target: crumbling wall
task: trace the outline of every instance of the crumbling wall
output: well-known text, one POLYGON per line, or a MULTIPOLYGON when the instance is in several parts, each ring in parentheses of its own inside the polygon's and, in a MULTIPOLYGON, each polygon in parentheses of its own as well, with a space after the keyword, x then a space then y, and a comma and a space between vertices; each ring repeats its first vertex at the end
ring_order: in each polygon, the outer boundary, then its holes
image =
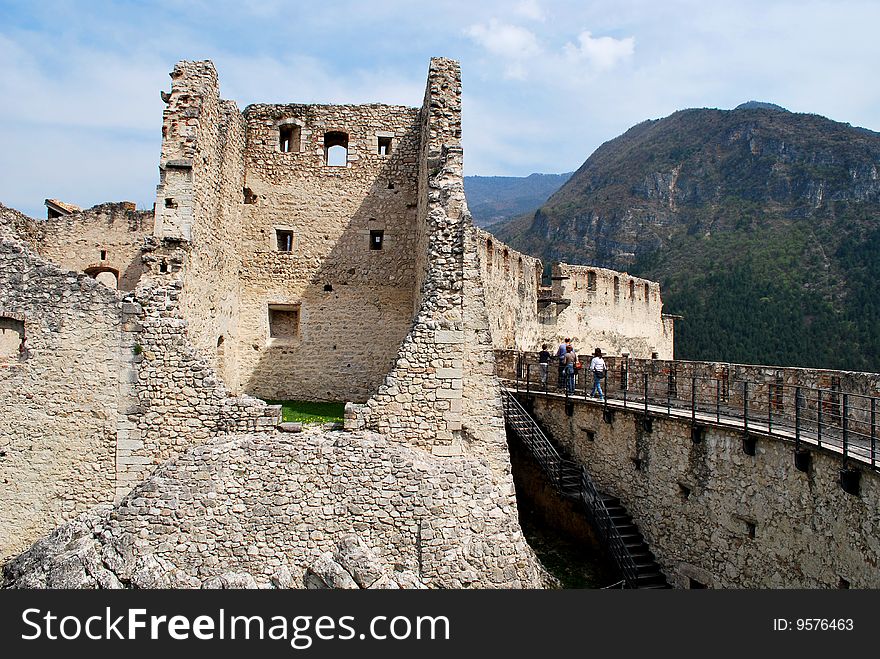
POLYGON ((263 397, 365 401, 383 380, 411 323, 414 290, 418 115, 418 109, 383 105, 289 105, 250 105, 245 112, 248 127, 246 196, 243 225, 242 303, 240 318, 241 374, 247 391, 263 397), (348 139, 347 162, 341 166, 328 165, 325 159, 325 134, 344 133, 348 139), (297 314, 298 325, 285 334, 270 331, 270 314, 273 307, 297 314), (281 151, 281 133, 296 127, 295 143, 281 151), (371 248, 371 236, 381 238, 380 249, 371 248), (391 148, 380 154, 380 140, 391 148))
POLYGON ((420 235, 424 236, 425 251, 417 255, 416 272, 421 273, 420 303, 411 329, 399 349, 395 366, 361 412, 361 421, 367 427, 429 450, 453 453, 461 452, 465 342, 463 302, 463 263, 466 204, 462 185, 462 150, 460 146, 460 74, 457 61, 432 58, 421 116, 422 153, 419 206, 420 235))
POLYGON ((40 233, 38 221, 0 203, 0 239, 19 241, 26 245, 32 250, 36 252, 41 233, 40 233))
POLYGON ((184 285, 181 278, 147 277, 123 305, 123 336, 133 357, 120 375, 129 407, 119 422, 119 447, 116 464, 117 498, 124 496, 133 486, 146 478, 156 466, 185 449, 225 433, 235 431, 271 431, 280 421, 280 406, 268 406, 262 401, 246 396, 236 397, 229 392, 204 354, 189 340, 188 323, 182 316, 180 308, 184 285))
POLYGON ((63 268, 79 272, 85 272, 93 277, 104 272, 112 273, 113 277, 107 280, 109 286, 115 279, 118 288, 123 291, 133 291, 143 272, 141 250, 146 236, 153 234, 153 211, 138 211, 133 203, 129 202, 101 204, 90 209, 38 222, 41 235, 37 248, 40 255, 63 268))
POLYGON ((516 588, 541 586, 540 570, 523 537, 505 494, 492 484, 492 471, 475 459, 440 460, 374 434, 312 431, 300 434, 229 436, 192 448, 165 464, 114 509, 104 509, 63 528, 5 567, 4 583, 21 587, 163 587, 217 587, 215 578, 231 572, 251 574, 253 584, 266 586, 283 572, 294 586, 303 587, 305 572, 324 552, 333 551, 339 539, 355 532, 385 565, 399 565, 433 587, 516 588))
POLYGON ((4 334, 18 335, 22 340, 14 351, 0 356, 0 549, 0 560, 17 552, 60 523, 97 504, 112 501, 114 493, 117 406, 119 398, 120 332, 121 304, 115 292, 81 273, 77 274, 52 265, 18 242, 2 240, 0 244, 0 326, 4 334))
POLYGON ((633 357, 673 359, 673 322, 662 315, 662 303, 659 284, 623 273, 589 266, 576 266, 560 263, 553 268, 553 298, 567 300, 571 302, 556 302, 556 329, 558 337, 571 337, 578 346, 591 352, 597 346, 605 353, 620 354, 626 352, 633 357))
POLYGON ((542 340, 555 341, 556 333, 555 316, 539 313, 538 300, 543 267, 540 260, 518 252, 483 230, 477 229, 477 250, 485 292, 486 308, 489 314, 494 349, 514 349, 529 350, 539 346, 542 340))
POLYGON ((232 391, 239 391, 237 325, 238 321, 242 191, 244 183, 244 154, 245 134, 244 119, 233 102, 221 100, 216 70, 210 61, 186 62, 177 63, 172 73, 172 87, 163 116, 163 138, 160 165, 160 183, 157 189, 155 237, 159 240, 150 261, 154 274, 182 268, 181 312, 188 321, 188 337, 201 350, 232 391))

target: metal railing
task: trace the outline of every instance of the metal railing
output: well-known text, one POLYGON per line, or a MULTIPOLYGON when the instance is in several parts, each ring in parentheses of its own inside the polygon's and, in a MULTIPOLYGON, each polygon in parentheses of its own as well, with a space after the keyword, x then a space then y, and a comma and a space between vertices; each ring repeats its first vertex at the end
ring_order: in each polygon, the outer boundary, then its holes
POLYGON ((537 461, 555 488, 560 488, 563 459, 556 448, 514 396, 506 390, 502 388, 502 398, 505 421, 514 431, 517 436, 525 445, 537 461))
POLYGON ((585 468, 581 467, 581 488, 580 497, 594 528, 598 533, 620 571, 627 585, 631 588, 638 588, 638 582, 639 572, 635 562, 617 528, 613 522, 606 506, 605 501, 596 489, 585 468))
POLYGON ((553 486, 558 491, 562 492, 562 475, 564 469, 575 469, 579 471, 579 488, 578 497, 584 506, 591 521, 621 572, 627 585, 632 588, 638 588, 638 569, 609 513, 603 497, 598 491, 585 468, 562 456, 510 390, 502 387, 502 398, 505 421, 538 462, 553 486))
MULTIPOLYGON (((739 428, 745 433, 765 434, 794 442, 797 450, 809 445, 827 449, 839 455, 845 469, 851 460, 880 470, 878 450, 878 397, 842 391, 838 388, 821 388, 786 384, 779 379, 761 381, 689 376, 680 378, 674 368, 652 373, 645 369, 631 369, 623 362, 620 367, 608 371, 600 385, 605 395, 604 405, 629 409, 649 415, 690 419, 695 424, 711 424, 739 428)), ((542 383, 538 364, 522 364, 515 382, 516 391, 563 394, 567 397, 589 397, 593 387, 593 374, 585 367, 575 374, 573 387, 567 386, 556 365, 551 363, 546 381, 542 383)))

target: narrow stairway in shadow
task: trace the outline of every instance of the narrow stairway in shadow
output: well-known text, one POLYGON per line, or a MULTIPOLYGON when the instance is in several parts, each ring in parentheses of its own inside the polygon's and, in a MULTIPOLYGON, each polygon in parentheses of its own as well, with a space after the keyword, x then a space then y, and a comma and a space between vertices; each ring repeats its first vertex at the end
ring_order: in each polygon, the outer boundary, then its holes
POLYGON ((503 389, 504 416, 508 431, 534 458, 548 482, 560 495, 575 502, 587 518, 598 537, 621 574, 622 584, 629 588, 648 589, 659 589, 670 587, 647 543, 623 504, 618 498, 601 493, 597 490, 585 468, 563 453, 557 445, 550 440, 510 391, 503 389))

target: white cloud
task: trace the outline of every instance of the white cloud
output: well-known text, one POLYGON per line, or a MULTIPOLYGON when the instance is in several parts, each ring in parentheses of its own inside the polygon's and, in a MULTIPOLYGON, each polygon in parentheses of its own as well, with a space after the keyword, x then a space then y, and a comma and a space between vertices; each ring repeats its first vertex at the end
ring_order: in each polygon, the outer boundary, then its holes
POLYGON ((537 0, 521 0, 517 5, 514 10, 516 14, 531 20, 544 22, 545 18, 543 11, 537 0))
POLYGON ((493 18, 487 25, 483 24, 473 25, 466 29, 466 34, 490 53, 515 60, 519 60, 540 54, 542 50, 534 34, 527 29, 501 22, 493 18))
POLYGON ((578 37, 578 45, 567 43, 564 49, 565 54, 569 59, 588 62, 595 70, 606 71, 612 68, 621 61, 630 57, 634 54, 635 46, 635 41, 633 37, 629 37, 622 39, 616 39, 608 36, 594 38, 590 31, 583 31, 578 37))
POLYGON ((479 24, 473 25, 466 29, 465 34, 491 54, 504 58, 504 77, 510 79, 523 80, 528 77, 526 63, 542 54, 542 49, 533 33, 525 28, 503 23, 494 18, 487 24, 479 24))

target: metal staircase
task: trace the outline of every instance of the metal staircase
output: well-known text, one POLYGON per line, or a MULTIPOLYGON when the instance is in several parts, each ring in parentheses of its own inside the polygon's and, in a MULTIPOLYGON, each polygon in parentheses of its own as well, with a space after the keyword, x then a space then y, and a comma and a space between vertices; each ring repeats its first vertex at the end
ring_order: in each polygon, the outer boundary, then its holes
POLYGON ((654 556, 631 517, 619 499, 598 492, 585 468, 560 453, 559 449, 544 433, 511 392, 502 387, 502 398, 506 424, 516 437, 522 442, 537 461, 554 488, 563 496, 577 501, 581 504, 587 516, 622 574, 624 582, 628 588, 651 589, 670 588, 654 556))

